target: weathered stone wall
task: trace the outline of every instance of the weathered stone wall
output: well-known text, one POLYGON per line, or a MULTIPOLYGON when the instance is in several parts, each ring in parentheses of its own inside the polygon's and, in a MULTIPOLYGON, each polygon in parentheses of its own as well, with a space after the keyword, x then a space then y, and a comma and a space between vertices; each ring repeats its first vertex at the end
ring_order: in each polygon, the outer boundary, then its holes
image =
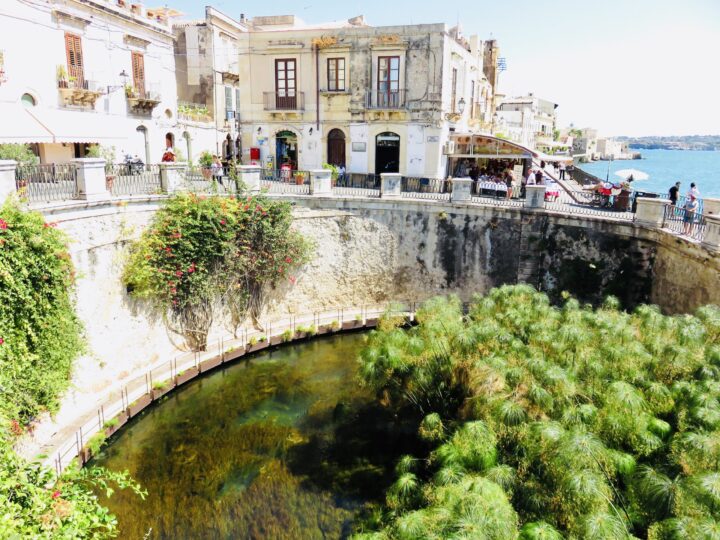
MULTIPOLYGON (((295 227, 316 243, 316 258, 297 274, 296 283, 284 282, 271 295, 267 312, 268 317, 398 301, 418 302, 439 294, 457 293, 463 299, 518 280, 521 260, 531 261, 534 283, 556 300, 565 289, 583 301, 597 303, 607 294, 616 294, 627 308, 643 302, 657 303, 668 313, 688 312, 703 304, 720 302, 720 258, 701 247, 662 232, 638 227, 630 223, 508 208, 455 205, 448 202, 414 200, 346 199, 303 197, 295 199, 295 227)), ((25 451, 28 456, 57 429, 92 407, 105 388, 142 373, 159 360, 172 359, 182 348, 182 338, 168 333, 162 321, 146 312, 143 305, 129 298, 120 281, 130 241, 138 237, 150 222, 162 199, 157 197, 126 203, 89 203, 68 208, 45 211, 48 220, 55 221, 71 238, 71 252, 78 271, 77 294, 78 312, 86 327, 89 353, 78 361, 72 390, 66 397, 54 422, 42 422, 25 451)), ((210 332, 210 341, 230 333, 220 319, 210 332)))

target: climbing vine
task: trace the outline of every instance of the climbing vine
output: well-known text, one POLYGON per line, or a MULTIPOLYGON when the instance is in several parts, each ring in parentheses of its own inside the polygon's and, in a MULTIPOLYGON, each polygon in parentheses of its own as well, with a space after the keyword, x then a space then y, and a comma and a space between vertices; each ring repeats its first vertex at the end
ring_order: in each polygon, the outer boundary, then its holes
POLYGON ((171 330, 183 336, 191 350, 205 350, 208 332, 217 316, 225 315, 234 331, 250 316, 256 323, 266 299, 267 292, 282 280, 294 281, 292 271, 307 261, 311 250, 310 244, 291 228, 292 221, 291 208, 287 203, 272 201, 263 196, 250 196, 242 198, 180 194, 170 199, 158 213, 150 227, 132 247, 129 260, 124 273, 124 282, 133 296, 147 300, 164 316, 171 330))
POLYGON ((23 211, 15 202, 6 202, 0 209, 0 510, 0 538, 110 538, 117 534, 116 518, 100 504, 93 490, 100 489, 110 496, 114 486, 144 494, 127 474, 107 471, 101 468, 79 469, 72 467, 58 479, 50 470, 36 463, 29 463, 15 453, 12 447, 15 438, 23 434, 33 419, 44 410, 57 410, 59 398, 69 384, 73 362, 83 349, 82 327, 75 313, 72 299, 74 272, 63 234, 38 213, 23 211))

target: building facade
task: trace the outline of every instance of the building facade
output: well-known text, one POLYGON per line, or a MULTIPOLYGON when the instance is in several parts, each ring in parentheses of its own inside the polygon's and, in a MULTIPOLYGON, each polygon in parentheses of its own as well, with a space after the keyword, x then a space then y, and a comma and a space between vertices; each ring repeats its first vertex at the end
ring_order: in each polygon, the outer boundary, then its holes
POLYGON ((282 166, 303 170, 320 167, 325 163, 341 166, 351 173, 397 172, 410 176, 444 177, 447 161, 443 149, 453 131, 479 131, 492 115, 492 87, 484 73, 482 43, 474 37, 466 41, 457 30, 449 30, 443 24, 385 27, 369 27, 361 16, 341 23, 311 26, 303 24, 293 16, 258 17, 248 21, 249 31, 241 35, 240 74, 240 124, 244 162, 257 162, 267 169, 276 169, 282 166))
POLYGON ((556 110, 558 105, 550 101, 536 97, 532 93, 526 96, 503 99, 497 106, 497 115, 496 132, 502 134, 511 140, 532 149, 547 151, 555 147, 554 134, 557 127, 557 115, 556 110))

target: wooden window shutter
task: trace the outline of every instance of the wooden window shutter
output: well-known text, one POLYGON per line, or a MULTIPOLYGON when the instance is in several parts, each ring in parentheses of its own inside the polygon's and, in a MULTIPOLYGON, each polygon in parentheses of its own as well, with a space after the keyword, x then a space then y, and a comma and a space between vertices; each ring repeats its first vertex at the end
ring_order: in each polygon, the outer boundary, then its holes
POLYGON ((142 98, 145 92, 144 60, 144 56, 140 53, 136 52, 132 52, 132 68, 134 88, 142 98))
POLYGON ((65 40, 68 71, 68 75, 76 80, 80 85, 84 81, 83 66, 83 59, 80 36, 68 33, 65 33, 65 40))

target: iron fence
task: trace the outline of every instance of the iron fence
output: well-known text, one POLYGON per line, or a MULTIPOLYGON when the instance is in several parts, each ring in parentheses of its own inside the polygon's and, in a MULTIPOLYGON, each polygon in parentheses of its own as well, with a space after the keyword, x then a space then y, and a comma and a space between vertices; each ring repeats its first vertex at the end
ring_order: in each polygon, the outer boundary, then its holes
POLYGON ((631 221, 634 219, 633 209, 633 200, 631 196, 614 195, 605 195, 592 191, 566 191, 560 190, 558 197, 550 200, 546 197, 545 205, 546 209, 568 214, 593 215, 631 221))
POLYGON ((138 195, 157 194, 162 192, 160 176, 160 165, 122 164, 107 164, 105 168, 106 180, 106 186, 108 190, 114 196, 128 195, 126 196, 138 195))
POLYGON ((216 170, 206 167, 192 167, 185 170, 185 185, 188 190, 195 193, 218 194, 238 194, 238 189, 237 182, 229 167, 216 170))
POLYGON ((451 181, 442 179, 423 178, 413 177, 402 177, 401 182, 401 188, 402 196, 408 198, 434 199, 439 200, 449 200, 452 186, 451 181))
POLYGON ((279 194, 298 194, 302 195, 309 194, 310 172, 297 170, 282 169, 280 170, 264 170, 262 174, 261 187, 270 193, 279 194))
POLYGON ((664 222, 663 227, 681 236, 701 242, 704 238, 706 227, 706 221, 704 216, 699 210, 695 211, 690 211, 684 208, 677 206, 668 205, 665 207, 664 222))
POLYGON ((18 165, 15 172, 16 188, 20 197, 26 199, 30 202, 49 202, 71 200, 77 197, 77 170, 75 165, 71 163, 61 164, 18 165))
POLYGON ((351 196, 380 197, 380 175, 374 174, 367 174, 347 173, 343 175, 339 175, 335 182, 333 189, 333 193, 338 196, 351 196))

